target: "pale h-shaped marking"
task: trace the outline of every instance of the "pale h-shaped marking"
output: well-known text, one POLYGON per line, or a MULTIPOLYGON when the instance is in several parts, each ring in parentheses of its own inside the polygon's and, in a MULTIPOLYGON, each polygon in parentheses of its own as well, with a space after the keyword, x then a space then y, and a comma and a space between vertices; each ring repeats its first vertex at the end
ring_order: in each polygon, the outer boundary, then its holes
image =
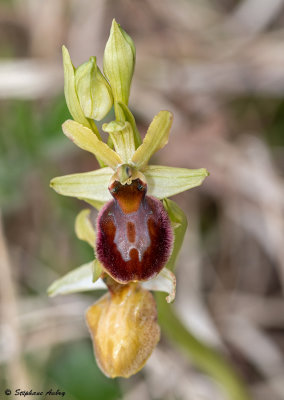
POLYGON ((118 204, 115 204, 116 209, 115 213, 111 213, 112 217, 113 216, 115 228, 116 228, 114 242, 116 244, 117 248, 125 262, 130 261, 130 252, 132 249, 136 249, 138 253, 140 263, 146 250, 150 247, 151 243, 150 235, 148 226, 148 222, 151 214, 153 213, 146 201, 142 201, 137 211, 130 213, 124 213, 121 209, 118 204), (130 242, 127 234, 128 224, 130 222, 135 226, 135 241, 130 242))

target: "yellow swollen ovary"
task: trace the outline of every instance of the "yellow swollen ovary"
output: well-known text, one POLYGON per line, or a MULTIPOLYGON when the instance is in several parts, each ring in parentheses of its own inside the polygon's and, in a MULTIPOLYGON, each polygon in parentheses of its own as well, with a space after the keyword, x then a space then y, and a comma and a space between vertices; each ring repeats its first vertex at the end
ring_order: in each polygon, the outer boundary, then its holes
POLYGON ((122 377, 127 378, 139 371, 148 359, 160 338, 160 329, 157 323, 157 314, 156 305, 152 294, 135 283, 125 285, 121 285, 112 293, 107 294, 88 309, 86 314, 87 322, 93 341, 95 355, 99 366, 106 375, 112 378, 117 377, 122 377))

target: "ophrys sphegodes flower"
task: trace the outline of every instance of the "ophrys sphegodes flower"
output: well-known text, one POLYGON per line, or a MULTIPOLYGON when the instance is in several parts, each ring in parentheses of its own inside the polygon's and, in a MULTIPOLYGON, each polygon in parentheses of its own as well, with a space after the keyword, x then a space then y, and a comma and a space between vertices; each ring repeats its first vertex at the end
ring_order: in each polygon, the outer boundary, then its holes
POLYGON ((173 301, 175 294, 175 278, 170 269, 174 264, 181 245, 187 224, 185 215, 177 204, 167 198, 201 184, 208 173, 205 168, 189 169, 147 164, 152 155, 167 144, 173 118, 169 111, 160 111, 153 119, 142 142, 133 114, 127 106, 135 62, 135 46, 131 39, 114 20, 104 54, 104 76, 100 71, 94 57, 76 69, 72 64, 67 48, 63 47, 63 55, 66 103, 74 120, 65 121, 62 132, 78 146, 94 154, 102 168, 88 172, 63 176, 52 179, 51 185, 59 194, 75 197, 85 201, 99 211, 96 224, 88 209, 82 210, 76 219, 75 230, 78 238, 87 241, 94 249, 94 260, 75 269, 53 283, 48 290, 51 296, 89 290, 108 289, 108 293, 87 311, 87 323, 91 334, 98 363, 105 374, 111 377, 119 376, 128 377, 142 368, 159 339, 160 332, 156 321, 157 313, 154 299, 148 290, 168 291, 167 302, 173 301), (116 120, 105 124, 101 127, 109 136, 107 144, 103 141, 95 121, 102 120, 108 114, 113 104, 116 120))

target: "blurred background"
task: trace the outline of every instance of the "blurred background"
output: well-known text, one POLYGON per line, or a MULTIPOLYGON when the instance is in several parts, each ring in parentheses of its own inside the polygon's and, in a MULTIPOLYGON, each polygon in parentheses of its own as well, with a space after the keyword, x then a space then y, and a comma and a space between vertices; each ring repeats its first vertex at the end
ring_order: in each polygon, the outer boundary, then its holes
POLYGON ((189 226, 177 268, 177 296, 174 306, 184 324, 199 338, 224 354, 248 386, 255 400, 284 400, 284 222, 283 218, 284 118, 284 0, 273 0, 0 0, 0 197, 1 217, 0 252, 0 398, 5 398, 5 388, 42 391, 51 389, 65 391, 67 400, 113 399, 138 400, 227 400, 217 383, 200 371, 164 336, 143 370, 132 378, 109 380, 101 374, 93 358, 91 341, 84 320, 85 309, 99 296, 91 293, 48 299, 46 289, 53 280, 92 258, 92 249, 76 239, 73 226, 76 214, 86 205, 78 200, 59 196, 49 188, 49 180, 55 176, 97 169, 95 158, 71 144, 61 132, 61 125, 69 116, 63 94, 63 74, 61 60, 61 45, 66 44, 76 67, 95 54, 101 68, 103 52, 113 16, 134 39, 137 50, 137 60, 130 103, 141 133, 145 132, 154 115, 163 108, 174 112, 174 122, 168 146, 156 155, 152 163, 191 168, 205 167, 211 172, 203 185, 174 198, 187 214, 189 226))

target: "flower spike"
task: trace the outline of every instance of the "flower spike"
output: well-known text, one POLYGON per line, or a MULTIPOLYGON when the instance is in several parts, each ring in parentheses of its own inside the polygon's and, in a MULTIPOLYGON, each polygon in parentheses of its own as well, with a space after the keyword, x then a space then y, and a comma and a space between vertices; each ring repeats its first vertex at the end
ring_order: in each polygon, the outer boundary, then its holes
POLYGON ((75 222, 75 231, 78 238, 87 242, 94 250, 94 259, 71 271, 53 283, 47 291, 50 296, 86 291, 106 289, 107 293, 87 310, 86 317, 98 365, 104 374, 111 378, 119 376, 126 378, 138 372, 144 365, 160 338, 160 329, 157 323, 157 311, 155 301, 150 291, 167 292, 166 302, 171 302, 175 299, 176 279, 173 272, 187 227, 187 220, 183 211, 168 197, 200 185, 208 174, 205 168, 189 169, 155 165, 149 165, 149 161, 155 152, 167 145, 173 118, 172 112, 162 110, 153 118, 142 143, 135 119, 128 106, 131 85, 135 64, 136 51, 133 41, 114 19, 104 53, 103 68, 104 76, 98 67, 94 56, 75 70, 67 49, 63 46, 64 88, 67 105, 74 120, 68 120, 62 126, 64 134, 79 147, 92 153, 98 160, 101 168, 94 171, 72 174, 51 179, 50 186, 58 193, 83 200, 100 211, 97 218, 87 209, 80 211, 75 222), (104 143, 94 120, 103 120, 114 105, 115 120, 107 119, 101 129, 110 136, 104 143))

